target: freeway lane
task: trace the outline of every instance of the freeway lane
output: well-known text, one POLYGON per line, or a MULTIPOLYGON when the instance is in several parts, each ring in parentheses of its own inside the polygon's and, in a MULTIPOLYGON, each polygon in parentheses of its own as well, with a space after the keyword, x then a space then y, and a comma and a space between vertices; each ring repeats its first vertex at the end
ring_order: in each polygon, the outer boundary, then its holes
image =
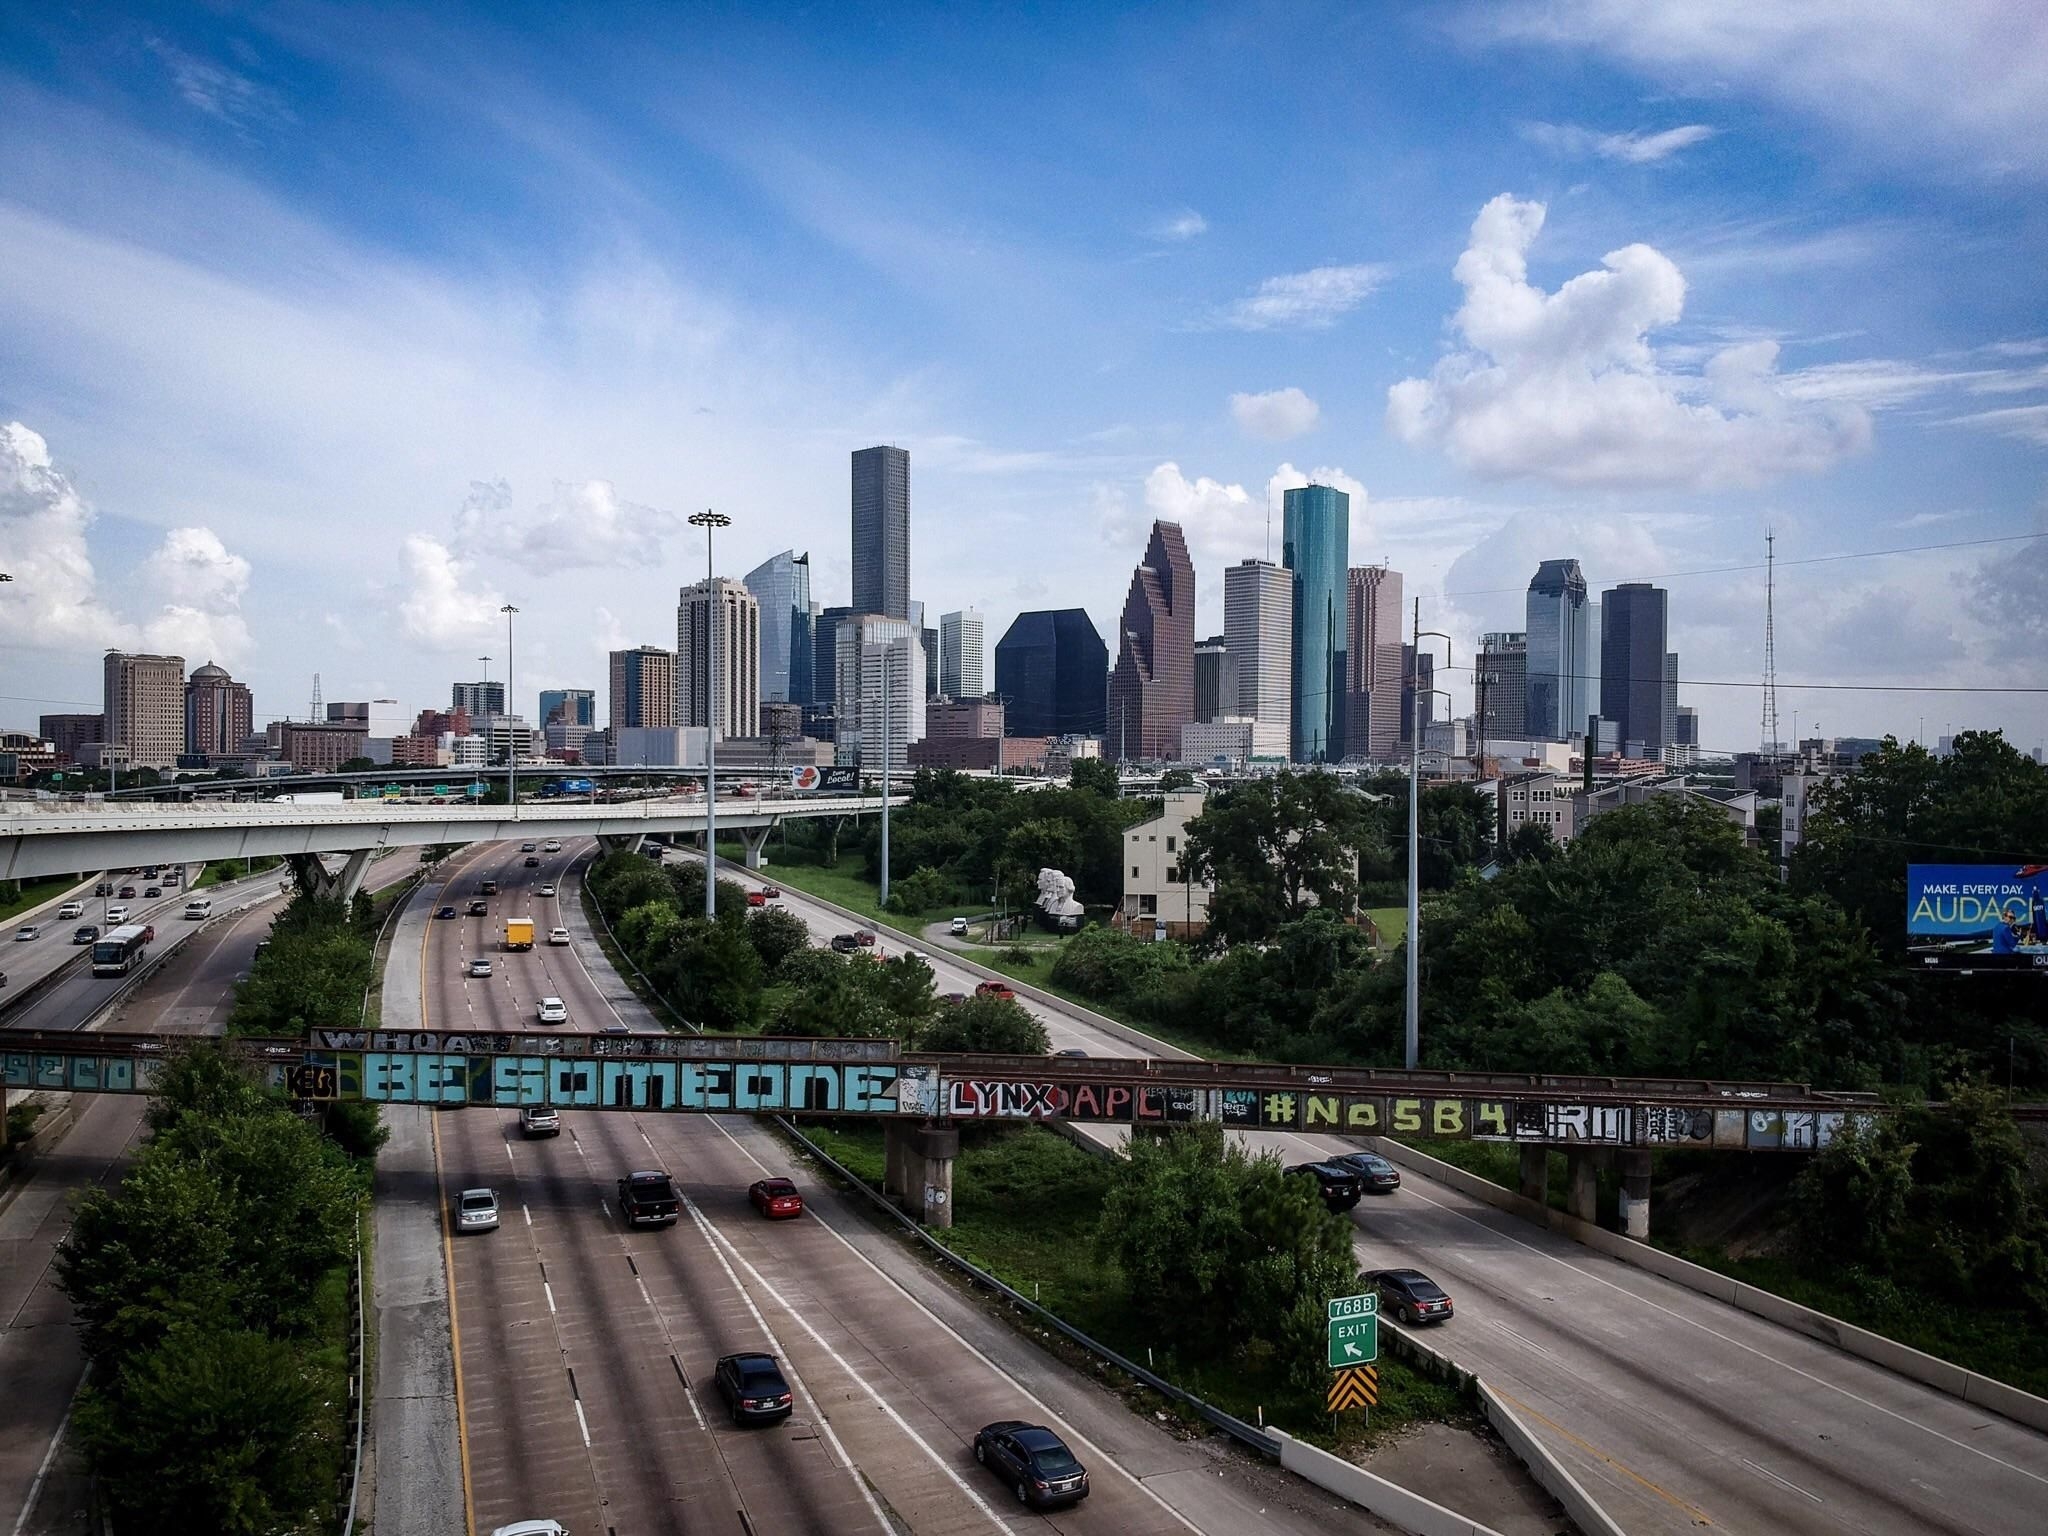
MULTIPOLYGON (((1364 1201, 1354 1214, 1362 1266, 1423 1268, 1453 1293, 1459 1315, 1425 1337, 1531 1408, 1535 1430, 1630 1532, 1691 1532, 1708 1523, 1728 1530, 1809 1533, 2008 1533, 2035 1528, 2048 1491, 2048 1438, 1792 1332, 1602 1256, 1410 1171, 1399 1194, 1364 1201)), ((1103 1055, 1139 1054, 1128 1042, 1065 1010, 1026 1001, 1046 1023, 1053 1045, 1103 1055)), ((1292 1162, 1356 1146, 1334 1138, 1258 1133, 1244 1140, 1292 1162)), ((783 901, 821 941, 848 928, 848 921, 786 887, 783 901)), ((927 951, 941 991, 971 991, 978 977, 943 950, 927 951)), ((1084 1133, 1114 1140, 1113 1129, 1088 1127, 1084 1133)))

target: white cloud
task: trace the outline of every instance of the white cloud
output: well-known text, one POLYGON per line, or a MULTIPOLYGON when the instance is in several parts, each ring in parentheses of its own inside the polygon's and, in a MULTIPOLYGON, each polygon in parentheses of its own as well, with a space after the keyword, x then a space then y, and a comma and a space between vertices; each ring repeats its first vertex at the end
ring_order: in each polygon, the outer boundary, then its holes
POLYGON ((1189 240, 1204 234, 1209 226, 1203 215, 1191 208, 1183 208, 1176 213, 1166 216, 1155 223, 1150 230, 1151 237, 1161 241, 1176 242, 1189 240))
POLYGON ((2048 404, 1997 409, 1958 416, 1951 419, 1954 424, 1969 425, 2040 446, 2048 446, 2048 404))
POLYGON ((1249 436, 1268 441, 1282 441, 1303 435, 1319 426, 1320 409, 1317 402, 1296 386, 1260 393, 1235 393, 1229 398, 1232 416, 1240 430, 1249 436))
MULTIPOLYGON (((571 567, 645 568, 661 563, 666 539, 684 528, 683 515, 620 499, 610 481, 592 478, 579 485, 558 483, 538 520, 517 530, 511 548, 524 565, 543 574, 571 567)), ((489 489, 502 489, 502 481, 489 489)))
POLYGON ((1603 132, 1576 125, 1530 122, 1520 127, 1523 137, 1558 154, 1570 156, 1593 155, 1634 165, 1658 164, 1684 149, 1713 137, 1719 130, 1703 124, 1690 124, 1652 133, 1636 130, 1621 132, 1603 132))
POLYGON ((1383 284, 1390 270, 1380 263, 1326 266, 1265 279, 1252 294, 1238 300, 1222 314, 1221 323, 1228 327, 1252 331, 1293 328, 1318 329, 1329 327, 1383 284))
POLYGON ((295 117, 276 91, 238 72, 189 54, 154 36, 144 45, 163 62, 180 97, 190 106, 233 127, 241 128, 257 122, 280 124, 293 122, 295 117))
POLYGON ((498 629, 503 596, 473 579, 471 564, 455 555, 446 544, 428 535, 415 533, 404 539, 403 556, 408 588, 397 609, 401 628, 409 638, 440 650, 493 637, 498 629))
POLYGON ((210 660, 232 664, 247 659, 253 652, 252 636, 239 610, 252 573, 249 561, 230 552, 211 528, 183 527, 170 530, 142 568, 150 591, 168 599, 158 615, 144 623, 144 643, 157 652, 183 655, 192 666, 210 660))
POLYGON ((1430 377, 1404 379, 1389 390, 1387 422, 1408 443, 1436 445, 1466 467, 1491 477, 1535 476, 1561 484, 1672 485, 1754 484, 1787 472, 1822 470, 1869 443, 1869 416, 1854 403, 1795 401, 1775 371, 1778 343, 1766 339, 1729 346, 1714 354, 1699 376, 1665 372, 1648 343, 1651 331, 1674 324, 1682 313, 1686 285, 1675 263, 1648 245, 1634 244, 1606 254, 1601 270, 1580 274, 1549 294, 1527 281, 1527 253, 1544 225, 1545 205, 1502 194, 1482 208, 1454 272, 1466 298, 1452 320, 1463 346, 1438 362, 1430 377))

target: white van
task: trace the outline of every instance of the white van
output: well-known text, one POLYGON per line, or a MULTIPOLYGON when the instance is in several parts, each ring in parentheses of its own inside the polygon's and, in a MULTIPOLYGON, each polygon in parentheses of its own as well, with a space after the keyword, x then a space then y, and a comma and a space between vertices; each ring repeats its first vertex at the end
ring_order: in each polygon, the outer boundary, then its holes
POLYGON ((199 897, 190 900, 185 904, 183 915, 186 920, 202 920, 210 917, 213 907, 212 899, 208 897, 199 897))

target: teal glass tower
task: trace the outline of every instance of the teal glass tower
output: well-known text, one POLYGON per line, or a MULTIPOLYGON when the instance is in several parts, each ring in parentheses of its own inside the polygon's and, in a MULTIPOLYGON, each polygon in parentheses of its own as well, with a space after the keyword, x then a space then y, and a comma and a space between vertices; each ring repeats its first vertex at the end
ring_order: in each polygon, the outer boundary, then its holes
POLYGON ((1293 713, 1291 756, 1297 762, 1334 762, 1344 755, 1346 734, 1344 686, 1348 642, 1349 494, 1332 487, 1312 485, 1284 492, 1283 562, 1293 575, 1294 627, 1291 654, 1293 713))

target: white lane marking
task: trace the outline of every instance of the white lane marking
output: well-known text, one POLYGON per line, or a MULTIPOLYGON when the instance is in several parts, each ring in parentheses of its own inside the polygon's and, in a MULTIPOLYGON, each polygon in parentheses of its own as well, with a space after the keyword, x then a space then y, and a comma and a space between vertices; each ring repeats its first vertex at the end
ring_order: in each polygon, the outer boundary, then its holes
POLYGON ((1773 1472, 1748 1458, 1739 1458, 1741 1464, 1758 1474, 1791 1491, 1807 1498, 1816 1504, 1821 1504, 1825 1502, 1821 1497, 1773 1472))
POLYGON ((78 1396, 90 1374, 89 1366, 75 1385, 69 1401, 29 1487, 24 1505, 12 1531, 12 1536, 22 1536, 37 1505, 41 1491, 60 1448, 74 1410, 78 1396))
POLYGON ((526 1225, 530 1228, 532 1225, 532 1219, 529 1207, 522 1202, 522 1214, 526 1225))
POLYGON ((583 1443, 587 1449, 591 1448, 592 1442, 584 1410, 579 1397, 572 1399, 583 1443))
POLYGON ((783 1365, 794 1390, 802 1394, 810 1411, 841 1466, 858 1489, 884 1536, 893 1536, 893 1527, 885 1515, 867 1482, 855 1466, 836 1432, 749 1294, 711 1236, 707 1222, 692 1200, 684 1195, 683 1202, 735 1289, 783 1365))
POLYGON ((550 1281, 544 1281, 543 1286, 546 1303, 552 1316, 558 1312, 550 1281))
POLYGON ((654 1308, 654 1304, 642 1278, 636 1276, 636 1283, 643 1300, 652 1311, 654 1308))
MULTIPOLYGON (((1060 1425, 1067 1439, 1088 1449, 1105 1465, 1117 1472, 1182 1526, 1200 1536, 1201 1530, 1143 1480, 1135 1476, 1048 1404, 936 1314, 836 1228, 815 1211, 808 1212, 819 1227, 828 1232, 874 1274, 996 1376, 1008 1384, 1043 1414, 1050 1423, 1060 1425)), ((727 1129, 718 1116, 705 1117, 765 1174, 770 1171, 727 1129)))

